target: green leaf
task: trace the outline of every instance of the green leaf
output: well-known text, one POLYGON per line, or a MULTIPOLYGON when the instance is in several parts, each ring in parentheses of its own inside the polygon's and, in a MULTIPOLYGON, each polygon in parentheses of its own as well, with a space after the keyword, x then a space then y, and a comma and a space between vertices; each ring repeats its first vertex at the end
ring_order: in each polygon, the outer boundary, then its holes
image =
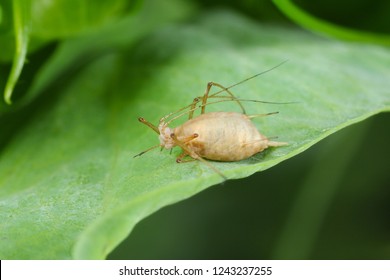
POLYGON ((105 1, 83 0, 76 1, 60 0, 52 1, 36 0, 32 2, 33 36, 50 40, 67 37, 96 29, 119 15, 123 14, 128 9, 130 5, 134 5, 139 0, 117 0, 105 1))
MULTIPOLYGON (((212 162, 228 178, 242 178, 271 167, 302 152, 322 139, 347 126, 390 108, 389 50, 381 46, 346 43, 322 39, 310 34, 292 29, 257 24, 232 13, 214 11, 199 17, 197 21, 190 24, 178 24, 161 28, 137 44, 115 48, 98 56, 85 66, 45 89, 31 105, 13 114, 1 116, 0 123, 6 123, 19 118, 28 120, 17 130, 1 136, 0 185, 0 233, 0 258, 100 259, 105 257, 129 234, 136 223, 164 206, 180 201, 222 181, 220 176, 198 161, 177 165, 174 158, 181 152, 176 148, 173 153, 152 151, 138 158, 132 156, 158 143, 157 134, 136 120, 139 115, 156 124, 161 117, 190 103, 194 97, 202 95, 208 81, 215 81, 227 86, 272 67, 287 59, 288 63, 262 76, 231 89, 240 98, 280 102, 298 102, 284 105, 252 103, 244 103, 249 114, 279 111, 280 114, 254 120, 255 124, 265 136, 278 136, 280 141, 289 142, 288 146, 268 150, 244 161, 227 163, 212 162)), ((207 111, 222 110, 239 110, 235 104, 220 103, 208 106, 207 111)), ((174 125, 186 121, 184 117, 174 125)))
POLYGON ((15 44, 14 31, 13 8, 13 2, 8 0, 9 1, 3 1, 0 4, 0 42, 1 48, 0 57, 0 61, 11 61, 14 56, 15 44))
POLYGON ((14 0, 12 4, 13 12, 13 22, 15 38, 15 48, 13 62, 11 70, 5 87, 4 94, 4 99, 9 105, 11 102, 11 98, 13 90, 22 70, 23 66, 25 62, 27 52, 30 28, 31 28, 31 5, 30 1, 18 0, 14 0))
POLYGON ((15 42, 14 21, 21 16, 24 24, 29 29, 28 36, 29 41, 28 52, 29 54, 53 41, 79 35, 85 35, 113 22, 127 13, 139 11, 138 6, 145 1, 139 0, 130 0, 95 1, 91 0, 71 1, 58 0, 48 1, 37 0, 33 1, 26 1, 20 0, 16 1, 8 0, 4 0, 0 5, 0 43, 2 50, 0 53, 0 61, 9 62, 15 54, 15 42), (28 26, 24 23, 28 22, 28 26), (17 17, 14 16, 16 12, 17 17))
POLYGON ((320 19, 313 16, 296 6, 292 1, 288 0, 272 0, 282 12, 291 19, 295 22, 303 27, 313 31, 337 38, 345 40, 365 42, 368 42, 390 46, 390 36, 386 35, 369 32, 361 31, 343 27, 320 19))
POLYGON ((19 103, 28 104, 40 94, 52 86, 53 82, 68 76, 97 57, 110 53, 114 50, 118 51, 123 48, 129 48, 139 40, 154 30, 165 24, 170 23, 188 18, 194 12, 195 7, 190 4, 171 0, 163 3, 151 1, 144 1, 141 8, 136 13, 129 15, 100 28, 98 31, 92 32, 86 36, 81 37, 76 40, 71 39, 63 41, 58 47, 48 63, 37 74, 33 83, 29 89, 26 97, 19 103))
MULTIPOLYGON (((120 14, 123 14, 128 8, 130 4, 134 5, 137 1, 118 0, 110 1, 92 1, 88 0, 76 1, 65 1, 61 0, 51 1, 42 1, 38 0, 34 1, 16 0, 11 2, 6 0, 2 5, 6 12, 4 24, 1 21, 0 36, 0 42, 3 47, 3 49, 0 59, 6 61, 13 55, 13 64, 4 93, 4 100, 10 105, 13 91, 22 71, 28 51, 33 51, 51 41, 93 31, 102 26, 120 14), (10 21, 14 22, 11 27, 10 21)), ((0 6, 0 19, 2 19, 2 9, 0 6)))

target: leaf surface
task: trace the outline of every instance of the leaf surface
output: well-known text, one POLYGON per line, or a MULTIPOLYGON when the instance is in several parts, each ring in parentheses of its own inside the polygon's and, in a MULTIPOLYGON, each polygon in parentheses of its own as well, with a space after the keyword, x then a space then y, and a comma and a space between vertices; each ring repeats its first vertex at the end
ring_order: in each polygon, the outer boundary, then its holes
MULTIPOLYGON (((272 67, 288 58, 288 62, 268 73, 231 89, 240 98, 279 102, 297 102, 293 104, 265 104, 250 102, 243 104, 249 114, 279 111, 279 114, 252 120, 264 135, 288 142, 288 146, 271 149, 240 162, 211 163, 229 178, 242 178, 271 167, 305 150, 327 136, 347 126, 390 108, 390 55, 388 49, 372 45, 355 44, 323 39, 301 31, 275 26, 259 25, 230 12, 212 11, 190 24, 178 24, 161 28, 135 46, 113 48, 111 52, 106 52, 41 94, 26 111, 29 118, 18 131, 13 133, 1 148, 0 171, 0 259, 102 259, 129 234, 136 223, 164 206, 180 201, 222 181, 219 175, 199 161, 177 165, 174 158, 181 152, 175 148, 173 153, 152 151, 138 158, 132 156, 158 143, 157 134, 136 120, 141 115, 156 125, 160 117, 191 103, 194 97, 202 95, 208 81, 214 81, 227 86, 272 67)), ((221 103, 208 106, 207 111, 240 111, 236 104, 221 103)), ((185 122, 184 117, 173 125, 185 122)), ((4 115, 2 122, 11 116, 4 115)))
POLYGON ((16 0, 12 2, 13 16, 13 22, 15 41, 15 49, 13 58, 13 62, 10 74, 5 87, 4 94, 4 99, 6 103, 10 104, 13 90, 22 70, 24 62, 25 63, 28 46, 29 33, 31 28, 31 21, 30 17, 31 11, 31 3, 28 1, 20 0, 16 0))

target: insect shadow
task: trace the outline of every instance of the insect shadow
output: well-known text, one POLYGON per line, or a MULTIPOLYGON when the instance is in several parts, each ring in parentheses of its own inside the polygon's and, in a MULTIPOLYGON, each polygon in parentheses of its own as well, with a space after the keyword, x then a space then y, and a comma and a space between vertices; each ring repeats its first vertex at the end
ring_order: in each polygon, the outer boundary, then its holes
POLYGON ((286 60, 276 66, 227 87, 215 82, 209 82, 203 95, 195 98, 192 103, 180 109, 161 118, 157 127, 140 116, 138 120, 149 127, 156 132, 159 136, 160 143, 134 156, 135 157, 140 156, 149 151, 158 147, 169 149, 177 146, 181 148, 182 152, 176 159, 177 163, 187 162, 195 160, 202 162, 218 174, 225 180, 227 180, 226 176, 212 164, 208 160, 227 162, 239 161, 250 157, 270 147, 277 147, 287 145, 287 142, 279 142, 273 141, 260 133, 251 121, 252 118, 273 115, 279 112, 274 112, 262 114, 247 115, 242 102, 254 102, 272 104, 289 104, 297 102, 270 102, 257 100, 236 98, 230 89, 258 76, 266 73, 280 66, 286 62, 286 60), (221 102, 235 102, 241 109, 243 113, 231 112, 213 112, 205 113, 206 106, 221 102), (175 128, 169 127, 171 122, 188 114, 188 120, 181 125, 175 128), (211 87, 217 87, 221 89, 214 93, 210 94, 211 87), (200 109, 200 115, 194 117, 194 112, 200 109), (212 97, 219 100, 209 102, 212 97), (190 159, 183 159, 186 157, 190 157, 190 159))

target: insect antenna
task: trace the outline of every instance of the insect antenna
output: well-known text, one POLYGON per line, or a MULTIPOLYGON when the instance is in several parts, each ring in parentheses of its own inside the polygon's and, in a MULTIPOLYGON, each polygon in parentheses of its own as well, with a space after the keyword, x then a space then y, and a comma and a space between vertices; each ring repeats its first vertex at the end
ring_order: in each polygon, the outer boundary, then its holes
POLYGON ((283 61, 277 65, 267 70, 261 72, 243 80, 230 86, 229 86, 225 89, 218 91, 217 92, 210 95, 209 97, 215 96, 216 95, 222 92, 232 88, 243 83, 252 79, 259 76, 269 72, 279 67, 288 61, 289 60, 284 60, 286 61, 283 61))
MULTIPOLYGON (((172 112, 168 114, 160 119, 160 123, 164 122, 167 119, 172 116, 181 112, 186 109, 190 108, 193 105, 191 104, 189 105, 188 105, 174 112, 172 112)), ((192 110, 185 112, 187 113, 191 111, 192 110)), ((198 109, 197 107, 196 109, 198 109)))
POLYGON ((233 101, 249 102, 253 102, 267 104, 275 104, 280 105, 293 104, 300 103, 298 102, 280 102, 266 101, 251 99, 240 99, 242 98, 236 99, 230 99, 230 97, 226 96, 216 96, 216 98, 228 98, 225 100, 220 100, 207 103, 208 104, 198 106, 198 108, 201 108, 203 106, 210 105, 222 102, 233 101))
POLYGON ((142 152, 132 157, 134 158, 142 155, 146 153, 146 152, 150 152, 149 151, 161 146, 160 144, 153 146, 142 152))
MULTIPOLYGON (((208 98, 226 98, 231 100, 223 100, 226 101, 244 101, 242 102, 248 101, 269 104, 287 104, 298 103, 296 102, 271 102, 256 100, 248 100, 235 98, 234 96, 215 96, 220 93, 227 91, 232 88, 246 82, 247 81, 264 74, 273 70, 279 67, 283 64, 287 62, 289 60, 286 60, 269 69, 259 73, 227 87, 208 96, 208 98)), ((193 103, 190 104, 178 110, 167 115, 160 119, 160 123, 164 121, 170 117, 183 111, 193 106, 193 103)), ((205 104, 201 106, 199 106, 192 110, 187 111, 183 114, 180 114, 180 116, 187 114, 205 106, 210 104, 214 104, 218 102, 211 102, 205 104)), ((202 101, 202 96, 198 96, 200 97, 197 97, 198 101, 194 104, 196 104, 202 101)))
MULTIPOLYGON (((278 103, 269 102, 265 102, 257 100, 241 99, 228 99, 226 100, 220 100, 207 103, 207 105, 210 105, 223 102, 231 102, 235 101, 252 102, 268 103, 273 104, 292 104, 297 102, 278 103)), ((183 112, 176 116, 172 118, 168 121, 167 120, 166 125, 168 125, 173 121, 181 117, 202 107, 204 105, 199 105, 199 106, 183 112)), ((275 111, 274 113, 271 114, 275 114, 275 111)), ((187 108, 189 107, 188 105, 187 108)), ((255 116, 254 114, 253 116, 255 116)))
POLYGON ((277 114, 280 112, 271 112, 269 113, 259 114, 247 115, 247 117, 251 119, 251 118, 260 117, 267 116, 275 114, 277 114))

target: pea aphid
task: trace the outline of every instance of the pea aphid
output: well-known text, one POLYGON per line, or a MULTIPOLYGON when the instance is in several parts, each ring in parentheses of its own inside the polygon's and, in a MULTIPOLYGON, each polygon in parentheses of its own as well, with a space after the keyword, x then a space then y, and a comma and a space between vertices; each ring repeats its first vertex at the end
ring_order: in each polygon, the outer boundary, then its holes
POLYGON ((173 113, 171 113, 161 118, 157 127, 140 116, 138 120, 153 129, 159 136, 160 144, 152 147, 135 156, 140 156, 146 152, 158 147, 170 149, 176 146, 181 148, 182 152, 176 159, 177 163, 190 161, 182 159, 188 155, 193 160, 198 160, 204 163, 225 179, 227 178, 206 159, 216 161, 222 161, 226 162, 243 160, 252 156, 270 147, 276 147, 286 145, 288 143, 271 141, 265 136, 260 133, 251 121, 253 117, 265 116, 279 113, 275 112, 265 114, 247 115, 241 102, 248 101, 267 103, 287 104, 282 103, 240 99, 236 98, 229 89, 248 80, 265 73, 281 65, 282 63, 275 67, 246 79, 229 87, 225 87, 217 83, 209 82, 203 96, 195 98, 191 104, 173 113), (214 112, 206 113, 205 110, 207 105, 228 101, 237 102, 243 111, 242 113, 232 112, 214 112), (169 125, 172 121, 188 113, 189 120, 175 128, 170 128, 169 125), (223 89, 215 93, 209 94, 212 85, 223 89), (192 116, 197 109, 201 110, 200 115, 196 117, 192 116), (207 102, 209 98, 219 98, 220 100, 212 102, 207 102), (227 93, 227 95, 217 95, 223 92, 227 93))

